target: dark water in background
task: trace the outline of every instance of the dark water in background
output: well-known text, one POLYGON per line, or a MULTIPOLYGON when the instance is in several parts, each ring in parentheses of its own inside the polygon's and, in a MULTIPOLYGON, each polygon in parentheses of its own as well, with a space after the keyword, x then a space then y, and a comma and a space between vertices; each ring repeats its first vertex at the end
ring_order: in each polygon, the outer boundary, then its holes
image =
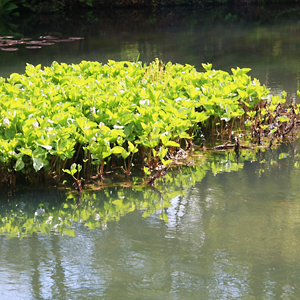
POLYGON ((184 7, 135 10, 125 9, 121 10, 92 12, 73 15, 55 15, 29 16, 23 20, 10 21, 14 24, 0 24, 0 35, 12 35, 16 38, 29 37, 36 39, 40 36, 50 35, 62 38, 81 36, 86 39, 70 43, 62 43, 52 46, 47 46, 37 50, 29 50, 22 46, 18 52, 0 52, 0 75, 4 77, 8 76, 13 72, 23 73, 26 63, 48 65, 54 61, 69 63, 78 63, 83 60, 95 60, 106 63, 108 59, 136 61, 137 57, 144 62, 149 62, 158 57, 165 62, 170 61, 195 65, 198 70, 202 70, 201 63, 206 62, 212 63, 214 68, 229 71, 233 67, 246 67, 252 69, 250 75, 259 79, 264 84, 271 88, 273 92, 280 93, 283 89, 293 95, 300 86, 300 61, 299 57, 300 39, 300 9, 295 6, 284 6, 273 9, 253 6, 235 7, 216 7, 205 9, 199 7, 189 8, 184 7))
MULTIPOLYGON (((167 173, 166 177, 157 182, 156 189, 113 187, 80 195, 52 190, 20 191, 14 195, 1 193, 0 222, 0 242, 0 299, 225 299, 300 299, 300 199, 298 142, 269 152, 245 152, 238 163, 233 153, 212 154, 209 158, 200 158, 195 167, 167 173)), ((21 47, 18 52, 0 52, 0 75, 7 76, 13 72, 23 72, 26 63, 50 65, 53 60, 76 64, 82 60, 135 60, 140 53, 139 60, 148 62, 157 57, 165 61, 194 64, 200 70, 202 61, 213 63, 214 68, 229 70, 235 66, 252 68, 251 74, 277 93, 284 89, 293 94, 299 88, 299 60, 300 24, 293 15, 280 17, 273 12, 263 13, 252 8, 247 11, 216 9, 206 12, 196 9, 191 11, 181 8, 155 11, 121 11, 90 14, 88 18, 56 18, 50 15, 21 22, 16 29, 2 29, 1 35, 14 35, 18 38, 29 36, 35 38, 41 35, 84 36, 84 40, 45 47, 34 52, 21 47)))

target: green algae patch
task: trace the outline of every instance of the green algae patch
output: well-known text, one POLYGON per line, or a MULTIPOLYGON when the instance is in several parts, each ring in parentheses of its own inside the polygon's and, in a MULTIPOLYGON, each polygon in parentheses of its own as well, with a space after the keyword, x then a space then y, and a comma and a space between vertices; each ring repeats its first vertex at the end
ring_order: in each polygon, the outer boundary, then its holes
MULTIPOLYGON (((235 122, 253 124, 255 116, 268 110, 261 106, 262 100, 276 107, 285 102, 284 98, 278 97, 268 98, 269 90, 247 74, 251 69, 232 69, 232 74, 218 70, 213 70, 211 65, 203 64, 204 72, 198 72, 193 66, 168 63, 163 65, 158 59, 147 66, 139 62, 120 61, 122 62, 109 61, 105 64, 83 60, 80 64, 68 64, 53 62, 50 67, 33 66, 28 64, 24 74, 13 73, 8 79, 0 78, 0 179, 14 184, 17 179, 35 182, 57 178, 68 172, 78 183, 83 178, 88 179, 92 177, 102 180, 104 172, 112 171, 117 167, 122 169, 126 177, 130 176, 133 163, 139 164, 146 174, 151 174, 156 170, 170 165, 182 155, 181 148, 191 149, 194 141, 201 135, 209 133, 220 132, 230 135, 235 122)), ((289 121, 281 119, 282 124, 289 121)))

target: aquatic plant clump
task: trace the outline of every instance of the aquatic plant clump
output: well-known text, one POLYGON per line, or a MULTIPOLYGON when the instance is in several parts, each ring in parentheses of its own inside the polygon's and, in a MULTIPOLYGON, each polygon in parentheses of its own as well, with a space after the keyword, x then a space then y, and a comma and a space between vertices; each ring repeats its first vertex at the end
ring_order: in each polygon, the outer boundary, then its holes
MULTIPOLYGON (((28 63, 24 74, 12 73, 9 79, 0 78, 0 179, 14 184, 17 177, 22 177, 32 182, 61 176, 66 171, 73 176, 78 172, 77 180, 93 176, 102 180, 104 171, 112 170, 116 167, 122 168, 126 176, 129 177, 134 155, 147 174, 161 166, 166 166, 176 159, 176 153, 183 147, 191 148, 192 143, 201 128, 201 132, 217 130, 231 132, 234 120, 246 118, 250 111, 257 111, 262 99, 267 99, 269 91, 256 80, 247 75, 250 69, 232 69, 232 74, 222 71, 212 70, 212 66, 203 64, 205 72, 197 72, 193 66, 168 63, 164 65, 158 59, 147 66, 139 62, 121 62, 109 61, 105 64, 83 60, 80 64, 69 64, 53 62, 50 67, 33 66, 28 63)), ((272 103, 280 103, 285 101, 279 97, 272 97, 272 103)))

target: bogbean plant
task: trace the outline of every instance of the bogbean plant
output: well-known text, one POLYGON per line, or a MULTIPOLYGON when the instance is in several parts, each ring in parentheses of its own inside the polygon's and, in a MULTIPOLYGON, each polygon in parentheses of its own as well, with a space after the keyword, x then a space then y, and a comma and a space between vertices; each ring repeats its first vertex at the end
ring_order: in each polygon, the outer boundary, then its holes
MULTIPOLYGON (((200 128, 204 131, 223 130, 233 125, 233 121, 256 109, 260 101, 270 92, 255 79, 251 79, 247 74, 250 69, 232 69, 232 74, 222 71, 212 70, 211 64, 203 65, 205 72, 197 72, 193 66, 168 63, 164 65, 157 59, 147 66, 140 62, 110 61, 106 64, 88 61, 83 61, 79 64, 69 64, 53 62, 50 67, 35 66, 28 64, 24 74, 13 73, 8 79, 0 78, 0 157, 1 181, 8 180, 13 184, 18 174, 30 181, 37 182, 40 178, 47 179, 61 175, 74 164, 82 165, 81 177, 88 178, 95 175, 101 180, 104 170, 122 167, 126 176, 130 175, 134 154, 147 173, 151 172, 159 165, 167 165, 172 162, 165 154, 172 153, 191 142, 200 128)), ((276 102, 284 100, 275 98, 276 102)))

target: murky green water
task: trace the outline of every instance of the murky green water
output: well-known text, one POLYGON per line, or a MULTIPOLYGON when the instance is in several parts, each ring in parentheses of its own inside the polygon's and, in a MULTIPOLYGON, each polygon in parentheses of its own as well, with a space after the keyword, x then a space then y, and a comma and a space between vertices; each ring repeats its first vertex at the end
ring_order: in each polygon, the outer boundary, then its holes
MULTIPOLYGON (((244 152, 238 161, 233 153, 215 153, 197 158, 193 167, 170 171, 156 183, 155 188, 137 186, 131 187, 113 187, 85 192, 81 194, 44 188, 33 191, 17 191, 13 194, 1 191, 0 226, 0 299, 222 299, 300 299, 300 199, 298 142, 272 151, 244 152)), ((299 88, 299 42, 300 25, 297 19, 290 17, 258 21, 254 10, 230 13, 223 9, 213 10, 208 13, 196 10, 188 12, 182 9, 151 12, 128 11, 128 17, 118 10, 114 16, 108 14, 92 15, 88 18, 54 20, 50 17, 24 22, 18 27, 1 27, 1 35, 14 34, 18 38, 29 36, 35 38, 40 35, 85 36, 84 40, 46 47, 35 52, 21 47, 17 52, 0 52, 0 75, 7 76, 13 72, 23 72, 26 63, 49 65, 53 61, 76 63, 82 60, 135 60, 139 52, 141 61, 152 61, 156 56, 166 61, 194 64, 199 70, 202 62, 211 62, 215 68, 228 70, 232 67, 251 67, 253 75, 277 93, 284 89, 293 94, 299 88), (251 17, 241 20, 248 12, 251 17)))
POLYGON ((257 152, 246 151, 237 162, 234 153, 213 153, 198 160, 194 167, 170 171, 156 184, 155 188, 123 187, 86 192, 81 195, 59 191, 41 189, 35 192, 18 192, 14 195, 8 195, 9 201, 3 202, 0 212, 0 229, 7 236, 0 236, 0 299, 300 299, 300 262, 300 200, 298 144, 282 146, 277 150, 257 152))

